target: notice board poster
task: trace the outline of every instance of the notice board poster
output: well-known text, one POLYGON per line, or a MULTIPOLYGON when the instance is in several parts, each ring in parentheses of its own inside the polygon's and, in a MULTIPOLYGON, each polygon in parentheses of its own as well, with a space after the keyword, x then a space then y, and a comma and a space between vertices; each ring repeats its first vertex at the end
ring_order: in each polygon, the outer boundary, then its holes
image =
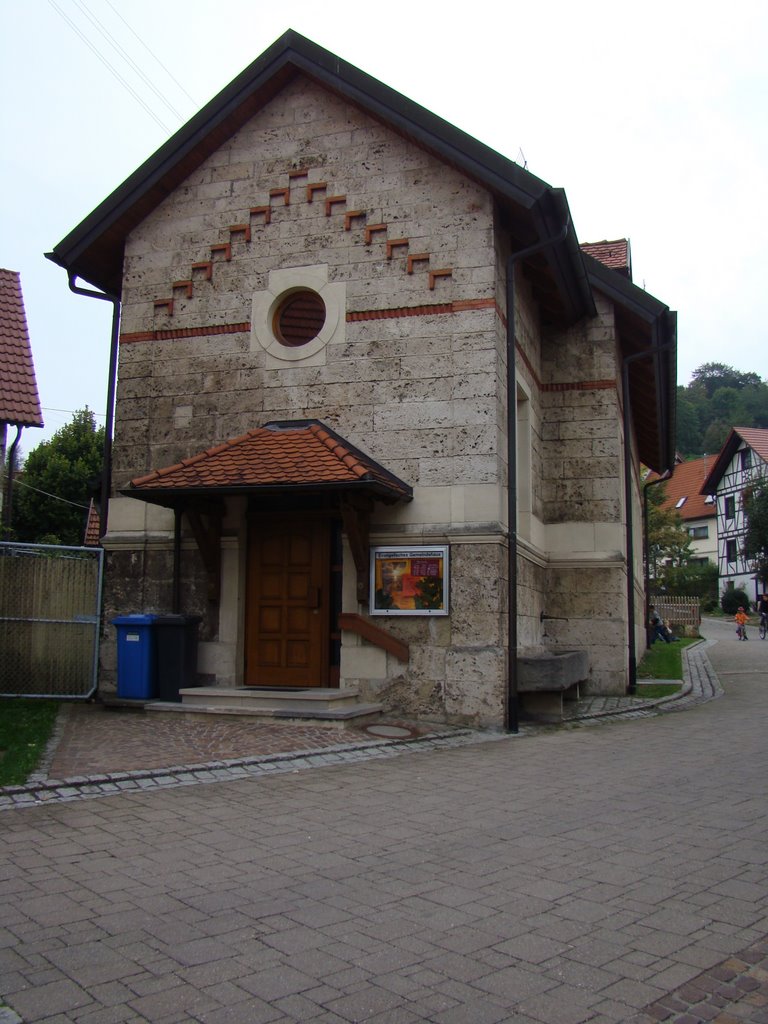
POLYGON ((371 549, 371 615, 446 616, 449 612, 449 546, 424 546, 410 547, 378 546, 371 549))

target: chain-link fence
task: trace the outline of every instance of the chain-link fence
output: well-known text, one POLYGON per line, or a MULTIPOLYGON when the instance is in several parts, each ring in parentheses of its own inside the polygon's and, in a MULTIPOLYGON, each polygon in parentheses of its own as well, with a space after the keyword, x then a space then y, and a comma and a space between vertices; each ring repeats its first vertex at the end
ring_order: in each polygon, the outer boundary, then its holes
POLYGON ((0 543, 0 695, 87 697, 95 690, 98 659, 102 562, 102 549, 7 543, 0 543))

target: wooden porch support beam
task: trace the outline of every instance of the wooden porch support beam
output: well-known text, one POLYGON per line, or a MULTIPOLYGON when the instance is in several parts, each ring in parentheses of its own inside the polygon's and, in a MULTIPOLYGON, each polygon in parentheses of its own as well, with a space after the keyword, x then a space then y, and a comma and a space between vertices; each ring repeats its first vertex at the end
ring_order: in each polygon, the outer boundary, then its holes
POLYGON ((405 663, 409 662, 409 646, 378 627, 364 617, 354 613, 340 613, 339 618, 339 624, 340 628, 357 634, 369 642, 392 654, 399 660, 405 663))
POLYGON ((198 508, 186 508, 186 513, 206 570, 208 581, 207 597, 210 602, 217 602, 220 596, 221 582, 221 526, 223 511, 217 510, 208 516, 208 523, 203 518, 198 508))
POLYGON ((349 542, 356 569, 357 581, 356 591, 357 601, 364 604, 368 601, 370 588, 369 565, 369 554, 370 544, 369 537, 372 500, 364 498, 349 499, 344 497, 340 503, 343 526, 349 542))

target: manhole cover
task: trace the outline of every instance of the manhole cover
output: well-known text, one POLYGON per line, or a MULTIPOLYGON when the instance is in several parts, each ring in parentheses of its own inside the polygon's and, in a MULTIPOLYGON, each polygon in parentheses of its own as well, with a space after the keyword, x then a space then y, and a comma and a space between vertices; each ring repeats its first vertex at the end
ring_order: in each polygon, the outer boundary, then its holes
POLYGON ((412 730, 405 727, 382 724, 375 724, 366 727, 365 730, 368 734, 385 738, 404 738, 416 735, 412 730))

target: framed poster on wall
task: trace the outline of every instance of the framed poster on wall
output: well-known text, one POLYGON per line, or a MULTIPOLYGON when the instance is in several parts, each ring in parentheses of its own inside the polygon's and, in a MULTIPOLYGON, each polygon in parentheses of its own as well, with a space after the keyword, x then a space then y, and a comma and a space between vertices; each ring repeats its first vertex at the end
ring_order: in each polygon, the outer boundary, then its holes
POLYGON ((424 616, 445 616, 449 614, 449 547, 445 545, 404 547, 392 546, 375 546, 371 548, 371 615, 424 616))

